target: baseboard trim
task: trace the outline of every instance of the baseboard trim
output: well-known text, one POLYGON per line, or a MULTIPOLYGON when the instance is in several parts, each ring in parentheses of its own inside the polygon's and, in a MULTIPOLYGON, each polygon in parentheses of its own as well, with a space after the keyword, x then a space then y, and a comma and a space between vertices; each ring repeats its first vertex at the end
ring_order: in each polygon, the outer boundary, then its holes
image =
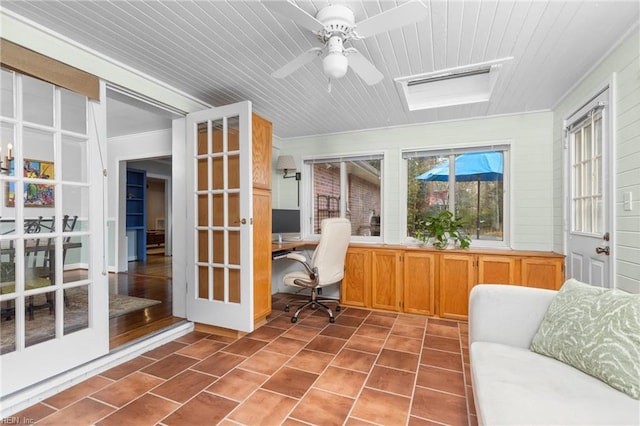
POLYGON ((185 321, 174 325, 164 330, 118 348, 101 357, 20 391, 15 392, 0 399, 0 418, 5 418, 85 380, 100 373, 136 357, 143 353, 176 339, 194 330, 194 323, 185 321))
POLYGON ((224 337, 228 337, 237 339, 243 337, 249 333, 236 330, 200 323, 195 323, 194 326, 195 331, 211 334, 224 337))

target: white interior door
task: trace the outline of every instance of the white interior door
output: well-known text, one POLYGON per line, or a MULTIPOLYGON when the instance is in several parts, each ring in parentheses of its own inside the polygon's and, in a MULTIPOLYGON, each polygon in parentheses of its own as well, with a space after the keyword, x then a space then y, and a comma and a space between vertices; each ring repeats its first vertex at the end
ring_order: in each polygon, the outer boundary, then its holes
MULTIPOLYGON (((103 179, 100 151, 105 152, 106 129, 104 104, 89 102, 85 96, 63 90, 48 83, 2 69, 3 96, 10 98, 0 111, 2 166, 0 177, 0 192, 5 191, 0 208, 0 302, 1 309, 0 392, 3 397, 22 390, 108 353, 108 286, 103 255, 105 227, 103 179)), ((105 92, 102 84, 101 95, 104 100, 105 92)))
POLYGON ((569 277, 601 287, 612 287, 610 276, 611 252, 611 232, 612 208, 610 190, 612 171, 610 167, 610 145, 608 115, 608 89, 574 115, 570 120, 567 130, 568 154, 567 158, 568 182, 568 215, 569 231, 567 237, 567 268, 569 277))
POLYGON ((253 330, 252 202, 251 113, 251 102, 244 102, 190 114, 186 121, 187 142, 186 169, 191 171, 186 178, 189 197, 187 201, 187 231, 188 235, 187 262, 187 318, 192 321, 237 330, 249 332, 253 330))

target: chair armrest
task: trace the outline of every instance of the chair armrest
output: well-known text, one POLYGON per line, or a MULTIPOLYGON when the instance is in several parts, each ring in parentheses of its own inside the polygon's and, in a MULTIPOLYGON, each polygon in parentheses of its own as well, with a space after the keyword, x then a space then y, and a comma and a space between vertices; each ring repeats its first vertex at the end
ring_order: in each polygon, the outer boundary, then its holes
POLYGON ((471 292, 469 302, 469 344, 479 341, 499 343, 528 349, 533 338, 539 327, 551 301, 557 293, 557 291, 508 285, 480 284, 474 287, 471 292))
POLYGON ((306 259, 303 255, 296 253, 290 252, 284 257, 287 259, 295 260, 304 264, 306 264, 306 259))
POLYGON ((295 253, 288 253, 285 258, 293 260, 302 263, 306 270, 311 280, 316 280, 317 276, 317 269, 315 268, 312 269, 310 265, 306 262, 306 258, 302 255, 295 253))

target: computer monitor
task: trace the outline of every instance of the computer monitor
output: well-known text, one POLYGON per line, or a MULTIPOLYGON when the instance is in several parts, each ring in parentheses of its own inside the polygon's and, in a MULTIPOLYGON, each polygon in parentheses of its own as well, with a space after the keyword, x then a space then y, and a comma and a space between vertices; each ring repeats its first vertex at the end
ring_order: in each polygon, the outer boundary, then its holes
POLYGON ((300 233, 300 210, 294 209, 272 209, 272 234, 278 234, 278 241, 282 243, 282 234, 289 233, 300 233))

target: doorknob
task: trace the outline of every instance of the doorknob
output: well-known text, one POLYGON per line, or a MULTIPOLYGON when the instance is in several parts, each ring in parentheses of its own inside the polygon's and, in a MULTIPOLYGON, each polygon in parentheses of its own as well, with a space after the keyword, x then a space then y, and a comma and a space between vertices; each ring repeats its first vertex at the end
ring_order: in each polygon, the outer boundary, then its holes
POLYGON ((247 222, 245 218, 242 218, 241 220, 241 224, 246 224, 247 222))
POLYGON ((610 255, 610 250, 609 246, 605 246, 603 247, 596 247, 595 251, 596 251, 597 254, 603 254, 610 255))

